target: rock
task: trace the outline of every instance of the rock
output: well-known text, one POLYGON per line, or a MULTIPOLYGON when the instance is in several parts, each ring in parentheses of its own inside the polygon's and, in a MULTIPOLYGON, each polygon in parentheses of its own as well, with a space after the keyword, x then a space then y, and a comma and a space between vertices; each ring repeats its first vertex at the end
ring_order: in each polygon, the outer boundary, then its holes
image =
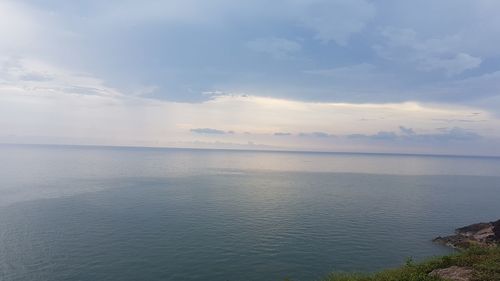
POLYGON ((473 272, 471 268, 454 266, 452 266, 447 268, 441 269, 436 269, 429 273, 429 276, 438 277, 442 278, 446 280, 455 281, 470 281, 472 277, 472 272, 473 272))
POLYGON ((456 229, 456 233, 458 234, 462 234, 468 236, 474 235, 475 234, 483 230, 492 226, 492 223, 478 223, 470 225, 456 229))
POLYGON ((447 245, 455 248, 462 249, 468 248, 474 245, 482 247, 487 247, 492 246, 500 242, 500 220, 496 221, 487 223, 480 223, 474 224, 456 229, 455 235, 448 236, 444 237, 438 237, 433 240, 435 242, 447 245))
POLYGON ((500 220, 495 221, 497 222, 493 222, 493 232, 495 236, 494 235, 494 239, 498 244, 500 241, 500 220))
POLYGON ((475 242, 468 238, 461 235, 450 235, 452 236, 441 237, 441 236, 434 239, 433 238, 433 242, 442 244, 451 247, 459 249, 465 249, 471 247, 475 242))

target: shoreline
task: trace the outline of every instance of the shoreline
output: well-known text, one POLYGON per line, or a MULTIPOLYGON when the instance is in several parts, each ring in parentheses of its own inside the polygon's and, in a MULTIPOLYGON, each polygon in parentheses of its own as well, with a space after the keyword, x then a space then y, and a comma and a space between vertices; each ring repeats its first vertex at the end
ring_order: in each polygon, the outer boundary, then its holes
POLYGON ((453 254, 431 258, 419 263, 415 263, 411 258, 407 259, 405 265, 398 268, 383 270, 379 272, 371 274, 353 274, 333 273, 326 277, 323 281, 500 281, 500 220, 497 221, 477 223, 455 229, 455 235, 434 238, 433 242, 445 245, 460 250, 453 254))
POLYGON ((474 246, 481 247, 494 247, 500 243, 500 218, 499 220, 490 222, 482 222, 469 225, 455 229, 455 234, 443 237, 439 236, 431 240, 436 243, 442 244, 453 248, 461 250, 467 249, 474 246))

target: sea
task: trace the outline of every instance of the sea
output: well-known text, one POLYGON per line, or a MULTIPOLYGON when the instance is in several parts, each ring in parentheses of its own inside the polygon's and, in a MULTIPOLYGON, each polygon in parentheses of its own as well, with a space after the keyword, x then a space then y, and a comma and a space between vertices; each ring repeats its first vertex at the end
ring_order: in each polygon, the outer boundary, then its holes
POLYGON ((449 254, 454 250, 431 242, 434 237, 453 233, 455 228, 474 223, 500 219, 500 158, 451 156, 215 150, 155 148, 37 145, 0 145, 0 281, 26 280, 50 281, 67 280, 176 280, 254 281, 279 280, 311 281, 320 280, 331 272, 370 272, 402 265, 409 259, 417 261, 437 255, 449 254))

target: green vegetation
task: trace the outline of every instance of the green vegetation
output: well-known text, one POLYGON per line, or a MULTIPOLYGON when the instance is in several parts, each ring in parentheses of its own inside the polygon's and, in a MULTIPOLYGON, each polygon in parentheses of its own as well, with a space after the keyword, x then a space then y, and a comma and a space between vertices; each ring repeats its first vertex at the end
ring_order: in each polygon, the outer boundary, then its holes
POLYGON ((493 248, 472 248, 459 253, 447 256, 435 258, 421 263, 414 263, 411 259, 407 260, 406 264, 400 268, 383 271, 369 275, 357 274, 340 274, 334 273, 323 280, 325 281, 436 281, 444 280, 437 277, 428 276, 430 272, 436 269, 446 268, 451 266, 468 267, 473 269, 473 273, 471 281, 500 281, 500 246, 493 248))

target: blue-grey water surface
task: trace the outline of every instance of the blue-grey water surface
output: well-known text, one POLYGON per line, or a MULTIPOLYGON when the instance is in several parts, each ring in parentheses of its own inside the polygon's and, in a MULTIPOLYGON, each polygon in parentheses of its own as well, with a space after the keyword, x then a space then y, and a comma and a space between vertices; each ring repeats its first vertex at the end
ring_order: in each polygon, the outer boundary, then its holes
POLYGON ((282 280, 286 277, 296 280, 317 280, 331 271, 370 271, 401 265, 408 256, 417 259, 451 252, 447 248, 431 243, 434 236, 451 233, 454 228, 479 221, 500 219, 500 158, 390 155, 265 152, 132 148, 4 145, 0 148, 0 280, 282 280))

